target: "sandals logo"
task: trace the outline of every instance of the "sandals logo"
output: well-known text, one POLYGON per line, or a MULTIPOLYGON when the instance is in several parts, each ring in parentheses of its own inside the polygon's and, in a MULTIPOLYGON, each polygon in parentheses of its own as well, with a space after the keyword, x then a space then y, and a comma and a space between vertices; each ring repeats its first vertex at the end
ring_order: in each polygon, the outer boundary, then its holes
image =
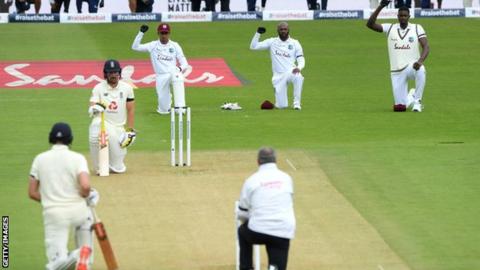
MULTIPOLYGON (((0 88, 14 89, 17 88, 91 88, 103 80, 103 67, 104 61, 12 61, 10 62, 0 62, 0 88)), ((210 59, 190 59, 189 62, 191 66, 183 71, 185 78, 185 82, 188 87, 197 87, 238 86, 242 85, 241 81, 235 76, 223 58, 212 58, 210 59)), ((122 79, 136 87, 155 87, 156 75, 153 71, 149 60, 119 60, 122 67, 122 79)))

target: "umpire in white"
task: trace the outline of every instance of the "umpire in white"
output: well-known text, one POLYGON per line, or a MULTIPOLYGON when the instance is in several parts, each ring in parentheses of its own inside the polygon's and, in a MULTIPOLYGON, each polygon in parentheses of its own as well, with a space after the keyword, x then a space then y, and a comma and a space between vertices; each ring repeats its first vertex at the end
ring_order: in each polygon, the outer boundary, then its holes
POLYGON ((69 149, 69 145, 72 143, 73 137, 70 126, 65 123, 56 123, 52 128, 49 135, 49 142, 53 145, 51 149, 36 156, 31 167, 28 193, 30 198, 41 203, 43 208, 43 217, 45 233, 45 244, 48 261, 45 269, 52 270, 69 269, 75 265, 77 270, 88 270, 93 261, 91 256, 93 244, 91 226, 93 221, 91 212, 88 206, 95 206, 99 198, 98 192, 90 188, 89 172, 87 162, 84 156, 69 149), (69 236, 69 231, 73 227, 75 234, 76 249, 69 254, 67 247, 69 236))
POLYGON ((239 207, 237 214, 238 218, 245 222, 238 228, 238 234, 240 250, 240 270, 249 270, 253 269, 252 262, 252 249, 254 244, 259 244, 266 245, 269 264, 269 269, 285 270, 287 266, 290 239, 294 239, 296 224, 293 206, 293 183, 290 176, 277 168, 276 161, 276 157, 274 149, 267 147, 259 149, 257 162, 259 166, 258 171, 248 178, 243 185, 239 202, 239 207))

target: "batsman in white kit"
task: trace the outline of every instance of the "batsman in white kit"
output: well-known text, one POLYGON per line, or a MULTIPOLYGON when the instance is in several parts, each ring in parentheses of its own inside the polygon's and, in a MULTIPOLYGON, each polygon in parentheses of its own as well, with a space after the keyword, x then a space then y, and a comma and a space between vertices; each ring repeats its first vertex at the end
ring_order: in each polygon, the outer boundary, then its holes
POLYGON ((93 88, 90 100, 89 114, 92 119, 89 129, 89 143, 91 156, 95 172, 99 175, 100 165, 103 161, 99 159, 100 144, 102 128, 102 116, 104 121, 104 128, 106 132, 108 143, 108 166, 110 171, 114 173, 124 173, 127 169, 124 162, 127 152, 127 147, 133 144, 136 138, 136 132, 134 128, 135 105, 134 98, 134 92, 131 85, 121 80, 121 68, 120 63, 116 60, 111 59, 105 62, 103 71, 105 80, 99 83, 93 88))
POLYGON ((412 107, 412 111, 417 112, 421 112, 423 108, 422 100, 426 81, 426 71, 424 63, 430 51, 429 45, 425 31, 421 25, 417 24, 409 23, 410 13, 410 9, 406 7, 399 7, 397 17, 399 23, 392 24, 388 23, 381 24, 377 24, 376 21, 378 15, 384 7, 388 6, 391 0, 382 0, 380 4, 370 17, 367 23, 367 27, 377 32, 385 32, 388 40, 388 48, 390 63, 391 75, 391 79, 393 90, 394 102, 393 111, 406 111, 407 108, 412 107), (408 91, 408 80, 415 79, 415 87, 408 91))
POLYGON ((48 262, 46 266, 46 270, 65 270, 74 268, 78 270, 90 270, 93 262, 93 234, 91 228, 93 221, 92 213, 89 207, 93 207, 98 203, 99 195, 97 191, 91 188, 87 162, 84 156, 68 149, 74 139, 70 126, 65 123, 56 123, 52 128, 49 134, 49 141, 52 145, 52 149, 35 156, 30 172, 28 193, 32 200, 40 202, 43 208, 43 216, 45 235, 45 245, 48 262), (70 228, 74 231, 76 249, 68 253, 68 244, 70 228))
POLYGON ((156 75, 156 90, 158 101, 157 113, 164 115, 168 114, 171 107, 171 99, 170 84, 172 88, 174 100, 174 106, 178 108, 186 107, 185 97, 184 76, 182 72, 189 67, 188 63, 182 49, 178 43, 169 39, 170 33, 170 24, 162 23, 157 27, 157 32, 159 39, 145 44, 141 44, 142 38, 149 28, 147 25, 142 25, 139 32, 135 38, 131 49, 142 52, 149 52, 152 65, 156 75))
POLYGON ((278 37, 270 38, 260 42, 260 36, 267 31, 264 27, 258 27, 257 31, 252 39, 250 46, 250 50, 269 50, 271 58, 273 75, 272 82, 275 93, 275 107, 281 109, 288 107, 288 96, 287 91, 289 82, 293 84, 293 108, 296 110, 301 110, 301 100, 304 78, 300 72, 305 66, 305 60, 302 47, 298 40, 294 39, 289 36, 289 25, 285 22, 280 22, 277 27, 278 37))

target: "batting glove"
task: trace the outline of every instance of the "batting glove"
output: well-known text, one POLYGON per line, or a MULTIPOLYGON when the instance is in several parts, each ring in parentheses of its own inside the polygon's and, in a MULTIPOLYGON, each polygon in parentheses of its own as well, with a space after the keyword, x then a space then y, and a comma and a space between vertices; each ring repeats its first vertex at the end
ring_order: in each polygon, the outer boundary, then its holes
POLYGON ((104 111, 106 108, 107 107, 106 104, 101 102, 98 102, 91 106, 90 105, 88 112, 90 117, 93 117, 104 111))
POLYGON ((97 190, 93 188, 91 188, 88 197, 86 198, 87 204, 90 207, 94 207, 98 204, 100 197, 100 196, 97 190))
POLYGON ((127 128, 125 133, 122 134, 119 141, 121 148, 125 148, 131 146, 134 142, 136 139, 136 131, 132 128, 127 128))
POLYGON ((140 32, 144 33, 148 31, 149 28, 148 25, 142 25, 140 28, 140 32))
POLYGON ((258 27, 257 29, 257 33, 262 34, 266 32, 266 28, 264 27, 258 27))

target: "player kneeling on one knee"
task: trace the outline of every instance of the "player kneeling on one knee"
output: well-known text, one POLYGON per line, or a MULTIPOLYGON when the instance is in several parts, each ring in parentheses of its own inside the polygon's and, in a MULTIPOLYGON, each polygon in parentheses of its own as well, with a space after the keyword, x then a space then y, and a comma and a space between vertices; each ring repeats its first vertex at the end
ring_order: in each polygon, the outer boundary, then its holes
POLYGON ((407 108, 412 107, 412 111, 417 112, 421 112, 423 108, 422 101, 424 89, 426 81, 426 72, 424 64, 430 50, 426 34, 422 26, 418 24, 409 23, 410 15, 410 10, 406 7, 399 7, 397 17, 399 22, 395 24, 386 23, 382 24, 376 23, 377 17, 383 8, 389 4, 392 0, 382 0, 380 4, 370 17, 367 23, 367 27, 377 32, 382 32, 386 34, 388 41, 388 49, 390 62, 391 76, 391 81, 393 89, 394 101, 393 110, 397 112, 406 111, 407 108), (415 80, 415 87, 408 91, 408 80, 415 80))
POLYGON ((158 104, 156 112, 162 115, 168 115, 171 107, 171 96, 170 86, 172 90, 174 101, 174 107, 186 107, 185 95, 184 78, 183 71, 190 67, 179 43, 175 42, 170 39, 171 28, 169 24, 165 23, 160 23, 157 28, 158 39, 141 45, 143 37, 149 28, 147 25, 142 25, 132 44, 132 49, 136 51, 149 53, 154 70, 156 74, 156 89, 158 104))
POLYGON ((288 107, 288 100, 287 89, 289 83, 293 84, 293 108, 297 110, 301 110, 301 97, 303 86, 304 77, 302 76, 301 71, 305 66, 305 60, 302 47, 299 42, 289 36, 289 25, 285 22, 280 22, 277 27, 278 37, 274 38, 269 38, 260 42, 260 36, 267 31, 264 27, 259 27, 252 40, 250 46, 250 50, 269 50, 271 58, 273 75, 272 79, 272 83, 275 90, 275 107, 282 109, 288 107))
POLYGON ((49 141, 52 145, 52 149, 36 156, 31 167, 28 194, 32 200, 40 202, 43 208, 43 213, 46 254, 48 261, 45 269, 52 270, 70 269, 75 266, 75 270, 90 270, 93 262, 92 250, 93 246, 93 236, 91 228, 94 220, 89 206, 93 207, 98 203, 99 195, 97 191, 91 188, 87 162, 84 156, 68 149, 74 139, 70 126, 65 123, 56 123, 52 128, 49 135, 49 141), (71 252, 67 250, 70 228, 74 228, 76 249, 71 252))
POLYGON ((89 129, 89 137, 90 151, 94 169, 98 174, 99 166, 100 135, 103 115, 105 130, 108 138, 109 166, 111 172, 118 173, 122 173, 126 171, 126 167, 124 163, 124 159, 127 153, 127 147, 135 141, 136 135, 134 128, 134 117, 135 111, 134 92, 131 85, 121 80, 121 70, 120 63, 115 60, 106 60, 103 71, 105 80, 99 83, 93 88, 90 100, 89 114, 92 119, 89 129))

